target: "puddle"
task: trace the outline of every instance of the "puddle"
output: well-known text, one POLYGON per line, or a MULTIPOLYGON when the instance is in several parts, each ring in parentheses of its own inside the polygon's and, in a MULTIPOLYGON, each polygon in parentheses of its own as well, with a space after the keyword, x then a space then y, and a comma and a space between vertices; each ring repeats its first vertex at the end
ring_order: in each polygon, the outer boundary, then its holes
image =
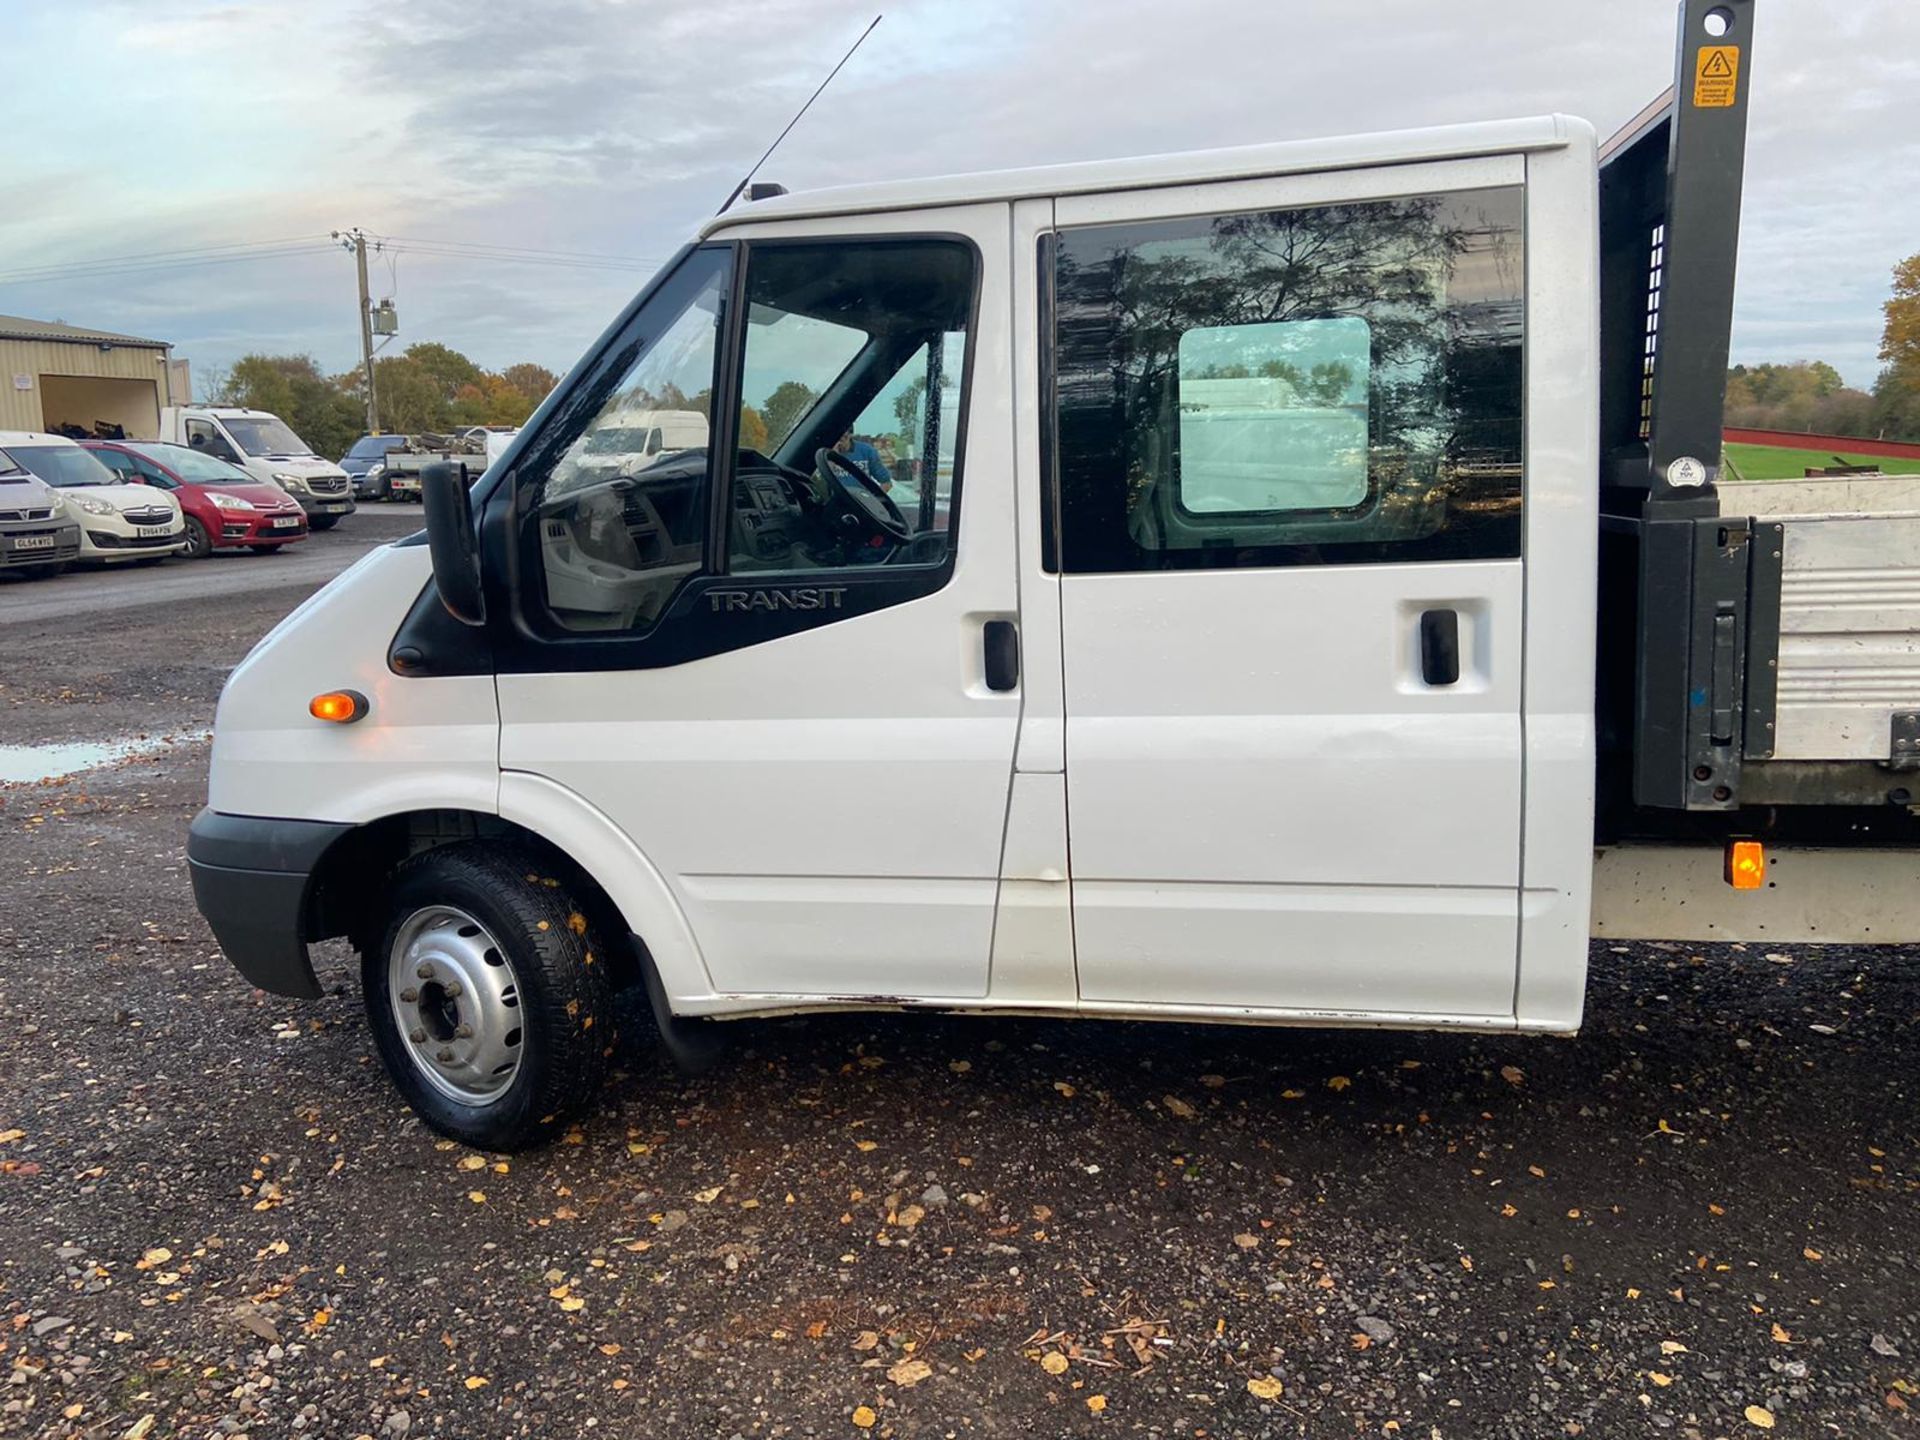
POLYGON ((32 783, 79 773, 139 756, 158 753, 184 741, 205 738, 203 734, 181 737, 147 737, 118 741, 65 742, 36 745, 0 745, 0 784, 32 783))

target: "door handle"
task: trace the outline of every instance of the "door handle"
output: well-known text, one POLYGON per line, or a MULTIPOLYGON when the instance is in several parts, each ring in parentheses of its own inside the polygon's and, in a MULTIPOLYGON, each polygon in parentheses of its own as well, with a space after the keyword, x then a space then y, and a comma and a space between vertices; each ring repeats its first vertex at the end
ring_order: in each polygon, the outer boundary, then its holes
POLYGON ((1422 678, 1428 686, 1442 687, 1457 683, 1460 677, 1460 662, 1458 613, 1451 609, 1433 609, 1421 613, 1419 631, 1422 678))
POLYGON ((988 689, 998 692, 1012 691, 1017 685, 1019 678, 1019 657, 1017 631, 1014 622, 1006 620, 990 620, 983 625, 984 677, 988 689))

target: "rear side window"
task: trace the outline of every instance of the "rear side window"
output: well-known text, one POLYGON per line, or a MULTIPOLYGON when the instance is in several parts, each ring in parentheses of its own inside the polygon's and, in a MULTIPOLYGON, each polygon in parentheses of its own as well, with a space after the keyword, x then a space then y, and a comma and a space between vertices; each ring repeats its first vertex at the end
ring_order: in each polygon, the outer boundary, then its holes
POLYGON ((1055 455, 1052 476, 1061 568, 1078 572, 1515 557, 1520 553, 1523 287, 1522 190, 1505 188, 1314 207, 1085 227, 1053 237, 1055 455))

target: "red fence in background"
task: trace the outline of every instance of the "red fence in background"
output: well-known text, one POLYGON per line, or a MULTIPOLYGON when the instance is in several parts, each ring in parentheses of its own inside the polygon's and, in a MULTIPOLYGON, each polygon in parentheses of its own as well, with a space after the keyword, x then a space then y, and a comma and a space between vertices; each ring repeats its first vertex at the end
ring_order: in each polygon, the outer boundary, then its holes
POLYGON ((1729 442, 1812 450, 1842 454, 1867 455, 1920 460, 1920 444, 1811 433, 1728 427, 1723 430, 1723 439, 1729 442))

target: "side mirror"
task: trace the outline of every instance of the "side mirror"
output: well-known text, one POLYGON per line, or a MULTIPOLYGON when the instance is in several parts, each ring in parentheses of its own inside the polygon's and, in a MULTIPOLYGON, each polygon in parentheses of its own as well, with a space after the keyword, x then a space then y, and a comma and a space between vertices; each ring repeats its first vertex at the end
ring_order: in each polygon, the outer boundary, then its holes
POLYGON ((474 531, 470 492, 460 468, 444 461, 422 467, 421 488, 435 586, 446 609, 456 619, 469 626, 480 626, 486 621, 477 539, 474 531))

